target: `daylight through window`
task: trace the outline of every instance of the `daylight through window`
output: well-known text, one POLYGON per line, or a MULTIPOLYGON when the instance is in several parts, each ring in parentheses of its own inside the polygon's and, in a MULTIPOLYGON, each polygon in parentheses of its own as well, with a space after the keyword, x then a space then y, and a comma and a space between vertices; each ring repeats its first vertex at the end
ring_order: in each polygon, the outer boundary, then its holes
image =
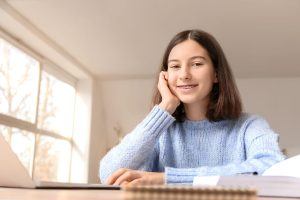
POLYGON ((75 85, 63 81, 47 71, 41 62, 15 47, 0 37, 0 131, 2 135, 17 155, 30 174, 36 179, 50 181, 57 181, 68 182, 70 179, 70 169, 74 115, 75 96, 76 92, 75 85))

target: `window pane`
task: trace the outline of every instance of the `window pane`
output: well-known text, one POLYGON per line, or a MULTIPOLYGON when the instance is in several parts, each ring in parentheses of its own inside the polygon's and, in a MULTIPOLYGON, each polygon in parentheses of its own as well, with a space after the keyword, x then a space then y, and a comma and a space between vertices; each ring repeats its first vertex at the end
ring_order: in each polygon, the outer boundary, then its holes
POLYGON ((48 72, 43 71, 42 74, 41 90, 39 108, 39 113, 38 124, 39 128, 55 132, 61 135, 68 137, 72 137, 73 123, 74 112, 75 94, 75 88, 70 85, 66 83, 61 81, 47 73, 48 72))
POLYGON ((0 126, 0 134, 1 132, 4 137, 7 143, 8 142, 10 145, 10 137, 11 135, 9 129, 8 131, 8 127, 1 125, 0 126))
POLYGON ((12 128, 0 125, 0 130, 3 135, 4 135, 6 140, 10 145, 13 151, 18 157, 24 166, 25 166, 31 176, 32 166, 32 162, 34 150, 34 143, 35 137, 34 139, 34 134, 29 132, 20 130, 21 129, 12 128))
POLYGON ((34 178, 38 180, 52 181, 67 182, 69 181, 69 175, 70 161, 71 147, 70 142, 46 136, 39 136, 37 140, 38 143, 37 148, 35 161, 35 165, 34 178))
POLYGON ((35 121, 36 107, 38 85, 39 69, 39 63, 31 57, 27 55, 21 51, 0 38, 0 112, 20 119, 28 121, 33 123, 35 121))

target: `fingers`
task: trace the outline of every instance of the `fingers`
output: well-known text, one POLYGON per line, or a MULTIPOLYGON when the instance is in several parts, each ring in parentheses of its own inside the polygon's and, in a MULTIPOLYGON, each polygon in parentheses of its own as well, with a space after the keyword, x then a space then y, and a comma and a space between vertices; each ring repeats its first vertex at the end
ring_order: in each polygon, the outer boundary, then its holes
POLYGON ((132 186, 143 185, 147 185, 147 184, 143 178, 138 178, 140 179, 136 179, 132 181, 125 185, 128 186, 132 186))
POLYGON ((141 175, 139 171, 127 169, 125 168, 121 168, 115 172, 107 179, 106 183, 110 185, 119 185, 126 184, 136 179, 141 177, 141 175))
POLYGON ((166 72, 164 72, 164 76, 165 80, 168 80, 168 73, 166 72))
POLYGON ((163 81, 163 83, 167 81, 166 77, 166 73, 163 71, 161 71, 159 75, 159 83, 162 83, 163 81))
POLYGON ((109 177, 108 178, 106 181, 106 184, 110 185, 114 184, 117 179, 123 174, 127 171, 129 170, 125 168, 122 168, 120 169, 115 172, 109 177))
POLYGON ((158 88, 161 93, 163 93, 169 90, 167 79, 167 72, 161 71, 159 75, 158 88))
POLYGON ((124 173, 120 176, 119 177, 115 182, 114 185, 120 185, 125 182, 130 182, 136 179, 141 177, 140 173, 136 171, 128 171, 124 173))
POLYGON ((126 186, 131 182, 125 181, 119 186, 124 187, 126 186))
POLYGON ((159 75, 160 77, 161 75, 161 78, 165 79, 163 80, 168 80, 168 73, 165 71, 161 71, 159 75))
POLYGON ((134 171, 133 169, 133 172, 136 172, 140 175, 138 176, 132 176, 135 178, 130 181, 130 179, 126 180, 123 181, 120 185, 123 187, 130 187, 140 185, 163 185, 164 183, 164 173, 150 172, 134 171))

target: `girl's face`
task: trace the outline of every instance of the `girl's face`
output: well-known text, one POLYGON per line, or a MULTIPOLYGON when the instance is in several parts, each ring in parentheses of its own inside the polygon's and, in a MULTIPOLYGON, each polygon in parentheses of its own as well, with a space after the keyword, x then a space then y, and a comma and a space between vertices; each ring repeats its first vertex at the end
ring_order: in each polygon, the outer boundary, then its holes
POLYGON ((207 103, 209 100, 209 95, 212 89, 214 83, 218 82, 216 74, 211 60, 207 52, 203 47, 193 40, 187 40, 173 47, 169 55, 168 62, 168 82, 170 89, 182 102, 186 104, 203 103, 207 103))

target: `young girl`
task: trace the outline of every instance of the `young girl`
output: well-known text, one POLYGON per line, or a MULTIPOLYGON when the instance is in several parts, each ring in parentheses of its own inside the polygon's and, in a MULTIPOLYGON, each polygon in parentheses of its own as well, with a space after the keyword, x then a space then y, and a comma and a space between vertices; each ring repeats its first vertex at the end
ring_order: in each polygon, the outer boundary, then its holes
POLYGON ((274 133, 265 120, 258 116, 242 113, 242 106, 238 91, 230 68, 222 49, 214 37, 204 31, 196 30, 188 30, 179 33, 171 40, 164 54, 153 102, 153 108, 143 121, 100 161, 100 176, 101 182, 117 185, 136 184, 192 184, 194 176, 217 175, 232 175, 246 173, 263 173, 267 168, 284 159, 278 145, 278 135, 274 133))

